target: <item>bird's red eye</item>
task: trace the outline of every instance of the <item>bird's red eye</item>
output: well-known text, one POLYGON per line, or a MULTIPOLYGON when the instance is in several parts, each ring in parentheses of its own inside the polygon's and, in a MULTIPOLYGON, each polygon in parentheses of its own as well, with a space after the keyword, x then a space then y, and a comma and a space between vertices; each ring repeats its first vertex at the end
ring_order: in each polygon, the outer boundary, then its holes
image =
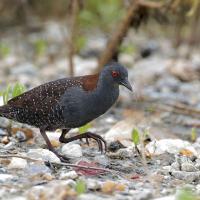
POLYGON ((119 76, 119 72, 115 71, 112 71, 112 77, 116 77, 119 76))

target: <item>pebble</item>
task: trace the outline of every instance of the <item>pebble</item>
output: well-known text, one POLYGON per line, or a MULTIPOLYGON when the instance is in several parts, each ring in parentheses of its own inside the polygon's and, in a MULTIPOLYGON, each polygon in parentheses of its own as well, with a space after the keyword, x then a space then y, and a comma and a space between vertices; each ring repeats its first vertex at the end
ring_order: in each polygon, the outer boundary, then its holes
POLYGON ((175 162, 171 164, 170 171, 172 170, 176 170, 174 171, 179 170, 180 170, 180 164, 177 162, 175 162))
POLYGON ((182 171, 190 172, 194 172, 199 170, 193 165, 195 164, 189 163, 185 162, 187 163, 182 163, 181 168, 182 171))
POLYGON ((146 150, 151 154, 155 155, 159 155, 167 152, 173 154, 178 154, 182 149, 186 149, 190 151, 196 156, 197 156, 197 153, 193 146, 187 141, 186 141, 179 139, 161 139, 161 140, 149 142, 146 146, 146 150))
POLYGON ((61 132, 57 131, 52 132, 48 131, 46 133, 50 141, 53 140, 58 140, 59 142, 59 138, 61 134, 61 132))
POLYGON ((9 143, 4 146, 4 149, 8 150, 13 149, 14 145, 15 147, 15 142, 14 141, 10 141, 9 143))
POLYGON ((129 192, 133 197, 134 195, 134 200, 145 200, 152 199, 153 194, 151 190, 147 189, 145 189, 141 191, 130 190, 129 192))
POLYGON ((131 133, 134 126, 132 123, 132 122, 126 120, 122 120, 124 121, 121 121, 115 124, 109 131, 105 133, 105 140, 111 142, 118 140, 120 141, 121 140, 131 140, 131 133))
POLYGON ((27 138, 24 132, 21 131, 17 131, 16 134, 17 135, 15 135, 19 142, 23 142, 27 140, 27 138))
POLYGON ((171 195, 169 196, 164 197, 153 199, 156 200, 175 200, 176 199, 175 196, 171 195))
POLYGON ((65 172, 62 172, 60 175, 60 179, 74 179, 78 178, 78 173, 77 175, 76 171, 72 170, 74 171, 65 172))
POLYGON ((13 157, 11 160, 11 161, 8 166, 9 169, 23 169, 27 167, 27 161, 26 160, 21 158, 13 157))
POLYGON ((9 143, 10 141, 8 137, 9 136, 4 136, 0 141, 1 143, 5 144, 5 145, 9 143))
POLYGON ((71 186, 69 187, 73 187, 73 189, 76 185, 76 182, 75 181, 71 179, 67 179, 66 181, 65 179, 65 184, 71 186))
POLYGON ((0 129, 0 137, 5 136, 9 135, 8 134, 7 131, 6 131, 2 129, 0 129))
POLYGON ((131 148, 127 148, 123 149, 120 149, 116 152, 112 153, 109 153, 108 156, 113 159, 125 159, 130 158, 134 156, 133 153, 134 152, 129 149, 131 148))
POLYGON ((3 106, 4 104, 3 100, 3 96, 0 96, 0 106, 3 106))
POLYGON ((171 173, 173 177, 177 178, 178 179, 186 181, 188 183, 190 183, 196 180, 196 181, 199 180, 200 180, 200 173, 199 171, 195 172, 178 171, 172 171, 171 173))
POLYGON ((0 120, 1 128, 5 128, 9 127, 10 123, 10 120, 6 118, 0 117, 0 120))
POLYGON ((103 166, 108 166, 109 165, 109 161, 107 156, 105 155, 96 155, 94 159, 95 161, 96 162, 103 166))
POLYGON ((39 174, 45 174, 50 173, 50 171, 49 167, 45 166, 47 165, 36 163, 32 163, 30 164, 25 168, 25 172, 31 176, 33 176, 39 174))
POLYGON ((8 180, 10 180, 14 178, 14 176, 9 174, 0 174, 0 182, 4 182, 8 180))
POLYGON ((85 194, 81 194, 77 199, 78 200, 95 200, 93 199, 98 200, 106 200, 104 199, 109 200, 113 200, 113 198, 108 196, 104 196, 106 195, 102 196, 93 194, 87 194, 89 193, 85 194))
POLYGON ((74 157, 79 158, 77 157, 82 157, 83 153, 82 155, 82 149, 80 145, 78 144, 76 144, 71 142, 63 145, 61 150, 62 154, 66 156, 67 157, 74 157))
POLYGON ((196 185, 196 191, 199 196, 200 194, 200 184, 196 185))
POLYGON ((43 149, 39 148, 37 149, 30 149, 27 154, 28 157, 39 160, 54 162, 60 162, 60 159, 52 152, 46 149, 43 149))
POLYGON ((86 180, 87 182, 87 188, 90 190, 99 190, 101 187, 101 183, 98 181, 94 179, 90 179, 90 178, 86 180))
POLYGON ((118 150, 122 148, 126 148, 125 147, 121 142, 117 140, 118 141, 114 141, 109 144, 108 149, 108 150, 112 152, 116 152, 118 150))

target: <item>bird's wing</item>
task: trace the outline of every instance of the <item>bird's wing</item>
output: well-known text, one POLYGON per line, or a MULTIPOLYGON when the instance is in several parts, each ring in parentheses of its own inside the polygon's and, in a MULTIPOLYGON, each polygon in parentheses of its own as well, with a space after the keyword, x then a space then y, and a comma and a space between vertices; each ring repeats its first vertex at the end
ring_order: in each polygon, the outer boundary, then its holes
POLYGON ((31 108, 37 106, 39 107, 40 105, 48 102, 50 105, 54 103, 59 100, 60 96, 69 88, 76 84, 77 85, 79 84, 78 80, 64 79, 60 79, 58 80, 46 83, 30 90, 8 101, 8 105, 18 107, 22 107, 31 108))
POLYGON ((89 76, 85 76, 70 78, 66 78, 46 83, 30 90, 8 101, 8 106, 14 107, 23 108, 33 111, 38 111, 42 109, 44 113, 45 111, 48 112, 50 107, 51 108, 58 103, 61 97, 69 88, 74 87, 79 87, 86 91, 91 91, 96 88, 98 80, 98 75, 87 75, 89 76))

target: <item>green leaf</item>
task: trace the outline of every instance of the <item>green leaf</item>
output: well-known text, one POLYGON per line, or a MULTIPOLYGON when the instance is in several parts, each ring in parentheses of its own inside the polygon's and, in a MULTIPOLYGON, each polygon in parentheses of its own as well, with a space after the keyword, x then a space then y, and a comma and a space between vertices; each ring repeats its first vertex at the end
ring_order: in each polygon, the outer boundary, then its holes
POLYGON ((19 83, 16 83, 13 88, 12 94, 12 98, 18 96, 24 92, 25 90, 25 86, 19 83))
POLYGON ((194 142, 196 141, 197 137, 197 132, 195 128, 192 128, 191 133, 191 141, 194 142))
POLYGON ((44 40, 41 39, 36 41, 35 40, 34 45, 35 51, 38 56, 40 56, 44 55, 45 51, 46 53, 47 46, 47 42, 44 40))
POLYGON ((10 97, 9 98, 10 94, 10 93, 12 89, 10 85, 9 84, 4 92, 3 90, 3 103, 6 104, 7 104, 8 101, 10 97))
POLYGON ((82 194, 86 192, 86 184, 83 180, 79 180, 76 182, 76 186, 75 189, 78 194, 78 195, 82 194))
POLYGON ((134 128, 132 132, 132 140, 135 145, 138 145, 140 141, 140 134, 138 130, 139 129, 134 128))
POLYGON ((131 44, 127 45, 122 45, 119 47, 119 51, 122 53, 128 54, 132 54, 131 55, 136 51, 134 46, 131 44))
POLYGON ((178 193, 178 195, 176 195, 176 200, 198 200, 197 196, 190 190, 185 188, 185 189, 180 190, 178 193))
POLYGON ((0 96, 4 97, 3 98, 3 103, 6 104, 7 104, 8 100, 12 98, 20 95, 21 94, 25 91, 25 86, 19 83, 16 83, 12 88, 9 84, 6 88, 6 89, 0 92, 0 96))
POLYGON ((86 44, 87 40, 86 42, 86 37, 82 36, 78 36, 80 37, 76 38, 75 43, 75 45, 77 52, 81 52, 79 51, 84 48, 86 44))
POLYGON ((1 43, 0 46, 0 56, 4 58, 8 56, 10 53, 10 48, 5 44, 1 43))
POLYGON ((144 132, 143 136, 144 134, 144 138, 150 137, 150 135, 149 128, 145 128, 144 132))
POLYGON ((79 133, 82 134, 88 131, 88 129, 92 127, 90 123, 87 124, 81 127, 79 127, 79 133))

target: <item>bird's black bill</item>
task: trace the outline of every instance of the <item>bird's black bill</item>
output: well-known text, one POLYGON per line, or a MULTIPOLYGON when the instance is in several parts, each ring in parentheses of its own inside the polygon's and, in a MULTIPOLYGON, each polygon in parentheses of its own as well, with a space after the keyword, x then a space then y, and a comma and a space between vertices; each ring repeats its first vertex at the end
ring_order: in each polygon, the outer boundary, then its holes
POLYGON ((132 87, 130 83, 127 78, 125 79, 119 83, 124 86, 131 91, 133 91, 132 87))

